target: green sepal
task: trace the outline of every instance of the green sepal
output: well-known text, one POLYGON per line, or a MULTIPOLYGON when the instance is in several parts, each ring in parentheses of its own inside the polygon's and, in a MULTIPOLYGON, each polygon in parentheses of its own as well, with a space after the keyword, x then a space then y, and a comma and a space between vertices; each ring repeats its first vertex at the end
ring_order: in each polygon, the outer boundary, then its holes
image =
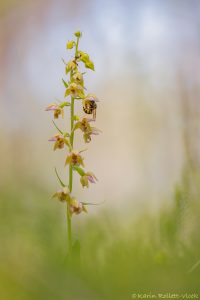
POLYGON ((55 172, 58 179, 62 187, 66 187, 66 186, 61 179, 58 174, 56 167, 55 168, 55 172))
POLYGON ((70 94, 70 90, 68 88, 65 93, 65 97, 69 96, 70 94))
POLYGON ((82 99, 83 98, 85 98, 85 93, 84 95, 83 91, 79 90, 81 91, 76 91, 78 92, 78 96, 82 99))
POLYGON ((80 117, 76 115, 74 115, 73 120, 75 121, 79 121, 80 119, 80 117))
POLYGON ((77 129, 81 128, 81 124, 82 123, 78 122, 74 125, 73 131, 77 130, 77 129))
POLYGON ((62 135, 65 137, 70 137, 70 134, 67 132, 66 132, 62 135))
POLYGON ((67 145, 70 151, 71 151, 72 148, 69 140, 65 138, 64 141, 64 142, 66 145, 66 147, 67 145))
POLYGON ((73 170, 74 170, 78 172, 80 176, 84 176, 85 174, 85 172, 81 167, 77 166, 73 166, 73 170))
POLYGON ((67 83, 63 78, 62 81, 65 87, 68 88, 68 84, 67 83))
POLYGON ((71 106, 71 103, 69 102, 64 102, 59 105, 61 108, 62 108, 66 106, 71 106))
POLYGON ((65 71, 66 75, 71 71, 70 68, 69 69, 66 65, 65 71))
POLYGON ((53 119, 52 121, 57 130, 62 134, 64 133, 58 128, 58 127, 54 121, 53 119))

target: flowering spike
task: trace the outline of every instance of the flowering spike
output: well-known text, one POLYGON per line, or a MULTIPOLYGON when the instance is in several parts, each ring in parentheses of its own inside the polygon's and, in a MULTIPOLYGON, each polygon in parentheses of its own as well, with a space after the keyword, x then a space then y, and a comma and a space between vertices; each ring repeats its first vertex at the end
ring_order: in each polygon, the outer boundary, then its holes
POLYGON ((74 33, 76 40, 69 40, 66 45, 66 49, 74 49, 74 56, 67 62, 63 59, 62 59, 65 65, 65 73, 69 76, 68 79, 63 78, 62 81, 65 88, 64 96, 71 100, 63 101, 60 103, 52 103, 46 107, 46 111, 52 111, 54 115, 54 119, 58 119, 60 116, 64 117, 64 111, 67 107, 70 111, 70 129, 65 131, 60 130, 56 123, 52 121, 58 133, 49 139, 49 141, 54 142, 54 150, 61 149, 66 152, 65 166, 68 166, 69 170, 69 181, 67 185, 63 182, 58 174, 56 167, 55 172, 61 188, 52 196, 60 201, 66 203, 67 207, 68 240, 69 242, 69 253, 73 250, 72 244, 71 227, 71 219, 72 215, 78 215, 83 212, 87 212, 87 205, 99 205, 94 203, 78 201, 72 194, 73 184, 73 176, 78 175, 83 188, 95 183, 98 181, 94 173, 90 172, 84 170, 84 158, 81 153, 86 150, 76 151, 74 148, 74 137, 78 129, 82 131, 84 142, 87 143, 91 142, 91 137, 94 135, 98 135, 101 131, 90 124, 96 120, 96 114, 98 98, 93 94, 89 93, 85 95, 86 88, 84 85, 84 75, 87 73, 81 70, 79 64, 88 69, 94 70, 94 64, 90 58, 89 54, 79 49, 79 42, 82 34, 79 30, 74 33), (82 107, 84 113, 88 115, 92 115, 92 118, 84 117, 80 117, 75 114, 75 100, 81 100, 79 102, 82 107))

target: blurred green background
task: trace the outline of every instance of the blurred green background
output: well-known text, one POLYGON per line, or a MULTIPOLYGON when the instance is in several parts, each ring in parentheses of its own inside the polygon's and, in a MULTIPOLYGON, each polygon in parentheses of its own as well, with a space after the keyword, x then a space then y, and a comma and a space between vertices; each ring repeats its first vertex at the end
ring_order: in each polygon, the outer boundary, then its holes
MULTIPOLYGON (((131 299, 132 294, 143 293, 200 293, 200 217, 200 171, 200 128, 199 124, 200 110, 199 100, 200 90, 199 68, 200 64, 200 2, 196 0, 140 0, 92 1, 52 0, 34 1, 0 0, 0 159, 1 163, 0 174, 0 300, 51 299, 67 300, 92 299, 131 299), (73 216, 73 230, 74 242, 78 240, 80 244, 80 261, 76 255, 72 266, 67 262, 66 207, 50 198, 59 187, 53 169, 55 165, 67 183, 67 171, 64 167, 65 152, 53 152, 47 140, 55 133, 50 114, 44 111, 46 106, 57 99, 62 100, 64 91, 61 79, 64 75, 64 66, 61 58, 68 60, 71 56, 66 50, 66 41, 71 39, 75 30, 83 31, 80 48, 89 53, 95 64, 95 73, 88 71, 86 77, 86 88, 99 97, 96 126, 102 130, 102 134, 94 138, 84 156, 88 169, 94 171, 100 182, 83 191, 76 177, 74 187, 74 193, 80 201, 97 202, 106 201, 100 206, 90 206, 88 215, 73 216)), ((77 136, 75 142, 78 149, 86 147, 77 136)), ((68 126, 68 119, 57 123, 62 128, 68 126)), ((76 111, 81 114, 81 108, 77 104, 76 111)))

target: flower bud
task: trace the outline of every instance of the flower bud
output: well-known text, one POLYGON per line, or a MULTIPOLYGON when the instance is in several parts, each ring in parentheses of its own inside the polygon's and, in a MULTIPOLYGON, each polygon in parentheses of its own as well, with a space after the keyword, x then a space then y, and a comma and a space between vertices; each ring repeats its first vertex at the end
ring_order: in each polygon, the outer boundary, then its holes
POLYGON ((83 34, 79 31, 77 31, 73 34, 77 37, 80 38, 82 35, 83 34))
POLYGON ((68 49, 72 49, 74 47, 75 43, 74 41, 68 41, 66 47, 68 49))

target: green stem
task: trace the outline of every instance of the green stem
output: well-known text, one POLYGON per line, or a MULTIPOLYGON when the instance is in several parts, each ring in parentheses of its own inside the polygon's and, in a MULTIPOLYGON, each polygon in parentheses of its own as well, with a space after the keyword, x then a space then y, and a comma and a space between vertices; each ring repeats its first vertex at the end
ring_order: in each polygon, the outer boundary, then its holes
MULTIPOLYGON (((72 234, 71 217, 69 204, 67 204, 67 216, 68 234, 69 251, 69 255, 71 253, 72 249, 72 234)), ((74 134, 73 128, 74 126, 74 99, 75 98, 71 97, 71 128, 70 143, 73 150, 74 134)), ((71 164, 69 167, 69 187, 70 193, 72 192, 73 184, 73 170, 71 164)))
POLYGON ((79 39, 81 38, 77 37, 77 39, 75 51, 75 58, 77 56, 78 52, 79 39))
MULTIPOLYGON (((71 217, 69 203, 67 205, 67 217, 68 235, 68 239, 69 255, 71 254, 72 250, 72 230, 71 217)), ((71 97, 71 109, 70 113, 71 125, 70 143, 73 150, 74 136, 74 129, 73 131, 74 125, 74 101, 75 101, 74 97, 71 97)), ((73 170, 71 164, 69 167, 69 187, 70 193, 72 192, 73 184, 73 170)), ((77 56, 78 50, 79 38, 77 38, 77 40, 75 52, 75 57, 77 56)), ((70 81, 72 78, 72 71, 70 74, 70 81)))
POLYGON ((68 236, 68 247, 69 255, 71 254, 72 248, 72 236, 71 221, 71 217, 69 208, 69 204, 67 204, 67 220, 68 236))

